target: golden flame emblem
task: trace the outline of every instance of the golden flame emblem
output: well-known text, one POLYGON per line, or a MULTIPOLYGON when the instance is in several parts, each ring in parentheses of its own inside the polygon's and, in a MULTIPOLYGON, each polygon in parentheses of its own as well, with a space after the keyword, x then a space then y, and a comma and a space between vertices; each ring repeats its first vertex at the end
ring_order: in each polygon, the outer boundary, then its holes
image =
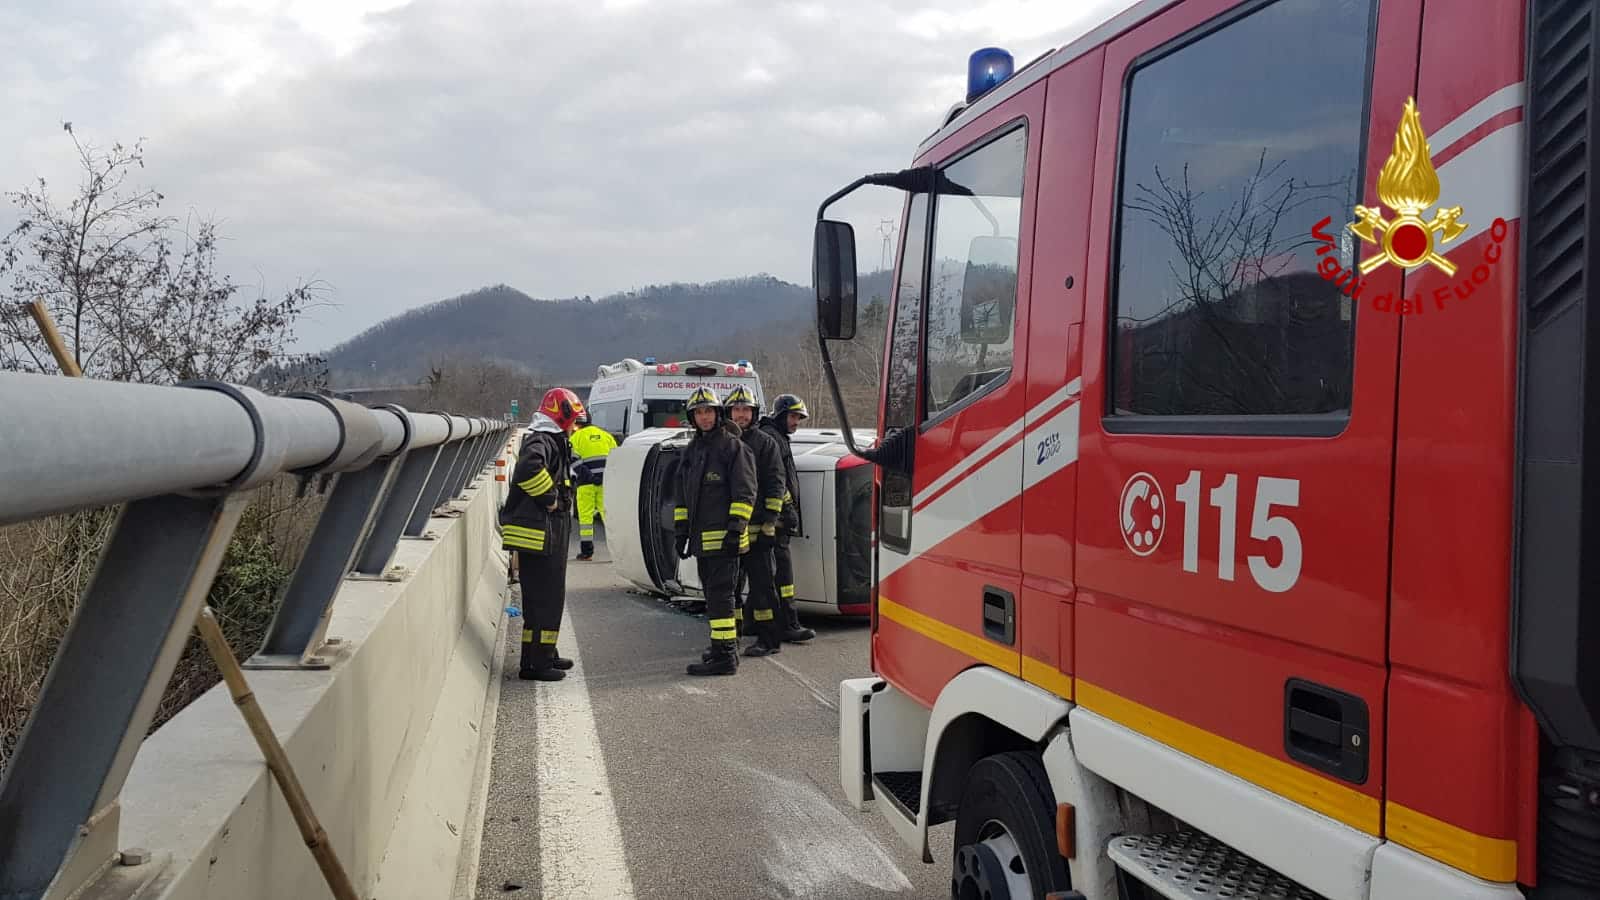
POLYGON ((1358 205, 1354 209, 1357 218, 1350 229, 1365 242, 1379 244, 1379 252, 1360 262, 1361 274, 1369 273, 1387 262, 1406 269, 1429 262, 1450 276, 1457 268, 1435 250, 1435 235, 1440 246, 1452 241, 1467 229, 1467 224, 1458 221, 1463 211, 1460 206, 1437 209, 1431 220, 1422 220, 1421 213, 1439 200, 1440 186, 1425 133, 1413 98, 1408 98, 1395 138, 1394 148, 1380 172, 1377 188, 1379 199, 1398 214, 1392 221, 1384 218, 1382 210, 1358 205))

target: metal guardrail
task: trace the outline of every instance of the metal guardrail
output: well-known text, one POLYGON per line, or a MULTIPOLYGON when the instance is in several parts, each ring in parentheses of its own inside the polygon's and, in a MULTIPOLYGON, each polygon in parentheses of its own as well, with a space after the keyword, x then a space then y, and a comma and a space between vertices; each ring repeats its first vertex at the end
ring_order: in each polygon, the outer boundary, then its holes
POLYGON ((116 851, 116 809, 123 784, 211 585, 251 489, 285 473, 318 480, 328 497, 311 540, 281 598, 256 667, 319 667, 317 657, 341 580, 384 576, 402 536, 420 537, 433 510, 459 496, 504 445, 511 426, 494 420, 409 411, 394 405, 371 408, 312 394, 272 397, 251 389, 207 381, 168 387, 0 372, 0 525, 111 504, 125 504, 57 654, 0 786, 0 900, 42 899, 64 864, 102 866, 116 851))

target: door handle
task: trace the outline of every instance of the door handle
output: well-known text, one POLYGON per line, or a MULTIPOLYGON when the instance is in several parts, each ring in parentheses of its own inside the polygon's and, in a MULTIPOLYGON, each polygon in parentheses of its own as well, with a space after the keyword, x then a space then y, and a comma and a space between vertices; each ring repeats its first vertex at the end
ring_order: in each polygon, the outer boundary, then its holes
POLYGON ((1291 758, 1344 780, 1359 784, 1367 780, 1370 753, 1369 715, 1367 704, 1361 697, 1298 678, 1291 678, 1285 684, 1285 751, 1291 758))
POLYGON ((1013 594, 993 586, 986 585, 983 589, 983 605, 982 610, 983 632, 986 637, 1007 645, 1013 644, 1015 639, 1015 602, 1013 594))

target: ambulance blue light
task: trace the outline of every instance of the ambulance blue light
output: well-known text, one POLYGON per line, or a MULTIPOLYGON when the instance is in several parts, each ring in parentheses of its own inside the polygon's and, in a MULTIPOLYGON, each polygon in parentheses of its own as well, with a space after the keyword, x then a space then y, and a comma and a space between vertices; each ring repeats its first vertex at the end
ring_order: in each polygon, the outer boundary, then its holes
POLYGON ((737 365, 742 367, 746 367, 750 365, 748 361, 743 359, 737 360, 737 365))
POLYGON ((1014 57, 1008 52, 1000 48, 988 47, 973 52, 969 58, 968 84, 966 102, 970 104, 980 96, 1003 82, 1014 73, 1014 57))
POLYGON ((644 364, 649 365, 656 363, 656 358, 652 356, 647 356, 643 361, 644 364))

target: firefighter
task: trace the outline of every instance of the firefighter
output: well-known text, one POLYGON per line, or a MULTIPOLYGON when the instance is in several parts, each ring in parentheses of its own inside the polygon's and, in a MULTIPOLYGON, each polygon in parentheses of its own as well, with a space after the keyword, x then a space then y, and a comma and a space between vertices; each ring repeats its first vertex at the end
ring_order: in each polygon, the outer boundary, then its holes
POLYGON ((584 406, 574 392, 565 388, 553 388, 546 393, 524 439, 511 480, 511 490, 500 517, 503 547, 518 554, 524 625, 522 635, 519 677, 525 680, 560 681, 574 663, 558 654, 556 644, 564 608, 566 567, 573 504, 568 474, 571 463, 570 433, 584 406))
POLYGON ((777 653, 781 650, 782 629, 774 614, 779 608, 778 590, 775 579, 776 524, 783 509, 787 483, 781 442, 767 431, 757 426, 760 408, 748 388, 737 385, 723 400, 729 419, 740 428, 742 440, 752 453, 757 475, 757 497, 750 527, 753 534, 750 551, 741 558, 741 569, 748 586, 748 601, 744 609, 757 640, 745 650, 744 656, 759 657, 777 653))
POLYGON ((576 496, 580 541, 580 553, 576 558, 581 561, 592 560, 594 548, 594 522, 597 511, 603 523, 605 518, 603 484, 604 469, 608 455, 617 445, 615 438, 608 432, 592 424, 588 413, 585 409, 577 419, 577 428, 570 437, 573 453, 576 458, 575 469, 576 496))
POLYGON ((695 556, 706 605, 711 644, 701 661, 687 665, 691 676, 732 675, 738 669, 738 633, 734 610, 734 594, 741 558, 750 548, 749 526, 756 498, 757 479, 753 454, 740 439, 739 427, 726 420, 723 406, 710 388, 697 387, 688 398, 687 409, 695 433, 678 467, 674 516, 677 552, 680 560, 695 556))
POLYGON ((803 401, 795 395, 785 393, 776 398, 770 415, 761 419, 759 427, 778 440, 785 469, 785 486, 782 509, 775 524, 774 550, 775 572, 778 584, 781 621, 779 625, 783 641, 803 643, 815 638, 815 631, 800 624, 794 601, 795 596, 794 573, 789 544, 791 535, 802 532, 798 480, 789 438, 809 414, 803 401))

